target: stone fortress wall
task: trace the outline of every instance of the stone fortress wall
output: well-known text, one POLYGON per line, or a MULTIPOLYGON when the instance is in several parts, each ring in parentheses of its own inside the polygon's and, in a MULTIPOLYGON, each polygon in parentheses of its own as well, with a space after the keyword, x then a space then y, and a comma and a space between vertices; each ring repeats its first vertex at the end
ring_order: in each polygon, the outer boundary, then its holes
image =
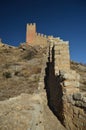
POLYGON ((36 45, 40 45, 40 43, 42 47, 43 46, 47 44, 47 36, 36 32, 36 24, 35 23, 31 24, 33 23, 29 24, 27 24, 26 35, 26 43, 29 44, 36 45))
POLYGON ((75 71, 70 69, 70 60, 69 47, 69 43, 68 41, 64 41, 58 37, 54 38, 56 37, 50 36, 45 36, 42 34, 37 33, 36 30, 36 26, 35 22, 34 24, 27 24, 26 40, 26 44, 29 45, 35 46, 33 45, 39 45, 44 47, 45 46, 49 47, 49 51, 48 49, 49 52, 50 62, 53 62, 52 59, 54 56, 54 65, 55 75, 58 75, 59 73, 59 72, 64 74, 64 77, 66 74, 67 80, 64 81, 65 86, 69 86, 65 88, 66 91, 70 93, 73 92, 71 93, 75 92, 75 90, 78 91, 79 89, 78 90, 79 82, 77 81, 78 82, 74 82, 74 80, 78 80, 79 76, 75 71), (69 87, 73 84, 75 86, 78 86, 74 89, 72 85, 72 87, 69 87), (72 78, 73 78, 73 82, 71 78, 71 82, 70 83, 69 77, 72 78), (72 75, 71 77, 68 75, 72 75), (66 72, 67 74, 64 73, 66 72))
POLYGON ((39 45, 44 47, 45 46, 50 45, 51 48, 51 50, 54 43, 55 49, 56 50, 55 53, 56 53, 55 56, 55 60, 58 67, 56 68, 58 69, 62 69, 60 70, 65 69, 66 69, 66 70, 70 68, 70 60, 69 49, 69 45, 68 41, 64 42, 64 41, 57 37, 57 38, 52 37, 54 36, 47 36, 36 32, 36 25, 35 23, 33 24, 27 24, 26 35, 26 44, 29 45, 39 45), (58 59, 58 63, 57 61, 58 59))
POLYGON ((59 37, 55 38, 52 36, 45 36, 36 32, 36 24, 27 24, 26 40, 26 44, 29 45, 36 46, 34 45, 39 45, 42 47, 47 47, 46 57, 45 60, 46 58, 48 59, 43 62, 46 62, 47 61, 46 65, 43 65, 43 70, 42 74, 40 78, 39 89, 42 89, 42 91, 44 86, 46 88, 47 96, 49 95, 49 97, 47 97, 48 101, 48 104, 50 108, 59 119, 66 128, 68 130, 85 130, 86 128, 86 97, 84 96, 86 93, 84 94, 80 92, 79 88, 80 84, 79 86, 80 75, 70 68, 70 60, 69 47, 69 43, 70 42, 61 40, 59 37), (44 83, 45 79, 47 81, 44 83), (45 71, 46 69, 46 73, 45 71))

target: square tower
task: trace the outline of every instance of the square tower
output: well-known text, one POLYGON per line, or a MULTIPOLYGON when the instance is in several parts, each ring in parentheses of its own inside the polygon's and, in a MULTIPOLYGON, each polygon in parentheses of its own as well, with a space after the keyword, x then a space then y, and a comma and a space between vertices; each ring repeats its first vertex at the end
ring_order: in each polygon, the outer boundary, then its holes
POLYGON ((26 33, 26 43, 28 44, 32 44, 34 42, 36 35, 36 24, 35 23, 31 24, 33 23, 29 24, 27 24, 26 33))

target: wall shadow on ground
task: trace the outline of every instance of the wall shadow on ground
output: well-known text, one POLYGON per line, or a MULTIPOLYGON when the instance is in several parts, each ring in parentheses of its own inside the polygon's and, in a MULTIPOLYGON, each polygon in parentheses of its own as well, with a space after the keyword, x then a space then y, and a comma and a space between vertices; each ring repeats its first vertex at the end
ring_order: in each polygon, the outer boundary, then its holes
POLYGON ((62 92, 62 88, 61 84, 60 84, 63 80, 60 74, 60 73, 57 75, 55 75, 55 57, 54 59, 55 55, 55 51, 54 48, 55 50, 54 44, 50 53, 50 47, 49 50, 49 55, 46 69, 45 70, 46 74, 44 79, 46 92, 47 94, 48 105, 51 110, 54 114, 60 121, 63 125, 63 118, 64 120, 63 113, 63 105, 62 98, 63 94, 62 92))

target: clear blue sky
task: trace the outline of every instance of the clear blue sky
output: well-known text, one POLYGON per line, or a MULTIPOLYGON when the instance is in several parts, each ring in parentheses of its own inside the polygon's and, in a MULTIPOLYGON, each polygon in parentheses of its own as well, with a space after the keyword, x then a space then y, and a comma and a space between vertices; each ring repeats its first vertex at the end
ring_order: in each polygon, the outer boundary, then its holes
POLYGON ((37 32, 39 32, 48 35, 52 35, 56 37, 60 37, 64 40, 66 40, 70 42, 70 50, 71 58, 72 60, 84 63, 86 63, 86 0, 0 0, 0 38, 2 38, 3 42, 6 43, 16 46, 25 41, 26 25, 28 23, 34 23, 34 21, 37 25, 37 32))

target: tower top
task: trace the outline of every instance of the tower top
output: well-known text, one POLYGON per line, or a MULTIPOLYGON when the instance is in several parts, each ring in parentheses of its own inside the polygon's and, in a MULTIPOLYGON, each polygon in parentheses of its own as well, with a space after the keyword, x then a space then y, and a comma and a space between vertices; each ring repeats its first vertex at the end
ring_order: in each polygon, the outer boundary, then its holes
POLYGON ((31 26, 36 26, 36 23, 29 23, 26 25, 31 26))

